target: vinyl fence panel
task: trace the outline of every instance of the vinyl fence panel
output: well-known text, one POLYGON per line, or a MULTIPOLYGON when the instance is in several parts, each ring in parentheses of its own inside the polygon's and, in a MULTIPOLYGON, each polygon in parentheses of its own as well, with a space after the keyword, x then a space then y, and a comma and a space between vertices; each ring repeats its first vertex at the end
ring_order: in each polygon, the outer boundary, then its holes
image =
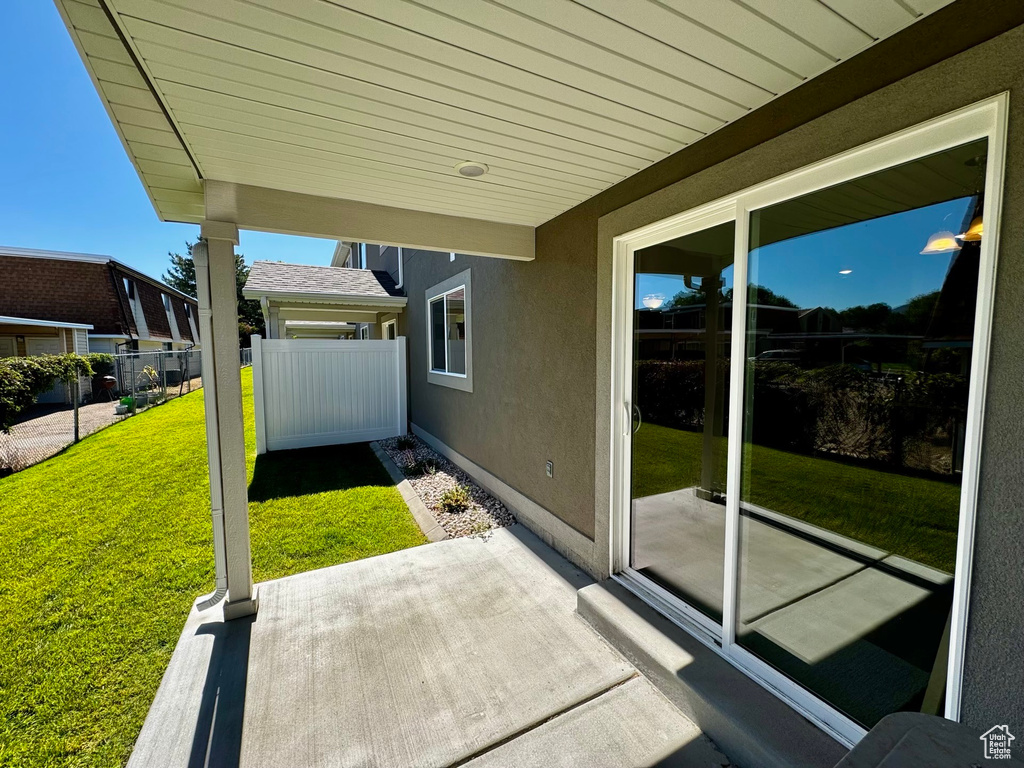
POLYGON ((265 340, 255 335, 252 339, 252 357, 254 381, 254 404, 258 453, 295 448, 377 440, 406 433, 406 341, 404 337, 393 340, 265 340))

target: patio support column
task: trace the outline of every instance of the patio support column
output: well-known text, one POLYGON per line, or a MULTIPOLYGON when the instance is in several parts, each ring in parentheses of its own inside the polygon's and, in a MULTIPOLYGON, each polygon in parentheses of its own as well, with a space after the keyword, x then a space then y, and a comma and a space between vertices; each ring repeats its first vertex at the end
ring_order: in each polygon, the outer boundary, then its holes
POLYGON ((268 298, 264 296, 260 298, 261 311, 264 322, 264 331, 263 338, 272 338, 271 329, 271 311, 268 298))
POLYGON ((211 496, 217 565, 218 589, 226 587, 227 601, 224 605, 224 616, 227 620, 255 614, 258 604, 252 580, 246 463, 239 356, 236 273, 234 246, 238 243, 238 229, 233 223, 206 221, 201 225, 202 241, 193 249, 201 324, 200 330, 211 496))

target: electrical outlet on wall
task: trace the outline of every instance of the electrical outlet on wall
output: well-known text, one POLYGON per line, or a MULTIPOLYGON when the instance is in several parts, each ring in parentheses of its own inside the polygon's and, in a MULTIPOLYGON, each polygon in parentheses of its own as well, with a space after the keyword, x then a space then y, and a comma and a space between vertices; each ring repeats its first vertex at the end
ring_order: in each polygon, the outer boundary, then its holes
POLYGON ((546 476, 549 478, 553 478, 553 462, 549 460, 546 463, 546 476))

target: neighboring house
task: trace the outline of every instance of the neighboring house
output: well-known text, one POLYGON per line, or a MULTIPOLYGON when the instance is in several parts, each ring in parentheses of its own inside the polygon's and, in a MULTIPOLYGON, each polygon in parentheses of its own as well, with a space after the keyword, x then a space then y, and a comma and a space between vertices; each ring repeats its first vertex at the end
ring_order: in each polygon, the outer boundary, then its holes
MULTIPOLYGON (((93 325, 22 317, 0 316, 0 358, 73 353, 84 355, 89 353, 87 333, 93 329, 93 325)), ((52 389, 37 396, 36 401, 40 403, 57 403, 70 402, 71 394, 63 383, 56 383, 52 389)), ((88 392, 86 379, 79 381, 81 395, 83 399, 88 392)))
MULTIPOLYGON (((86 335, 85 346, 80 339, 66 351, 114 353, 135 350, 143 351, 178 350, 198 346, 198 304, 196 300, 124 264, 106 256, 0 247, 0 314, 60 324, 65 328, 77 326, 86 335)), ((0 325, 0 353, 18 337, 42 338, 41 332, 22 334, 0 325)), ((42 341, 30 343, 17 342, 16 354, 35 354, 30 347, 42 349, 42 341)), ((52 341, 47 349, 56 349, 52 341)))
MULTIPOLYGON (((239 228, 401 246, 400 279, 339 248, 347 268, 255 264, 246 295, 264 298, 272 336, 287 336, 287 319, 381 325, 390 312, 409 347, 408 421, 416 434, 461 465, 554 548, 599 579, 612 576, 818 728, 814 737, 852 745, 890 711, 938 713, 980 729, 1024 720, 1024 613, 1007 607, 1024 603, 1021 363, 1024 358, 1024 184, 1024 4, 962 0, 778 3, 533 3, 510 9, 499 3, 465 3, 446 14, 385 0, 352 11, 302 2, 285 18, 242 3, 205 24, 190 9, 110 0, 56 1, 162 220, 200 223, 205 243, 196 271, 211 282, 212 316, 234 311, 231 265, 239 228), (749 288, 759 284, 811 311, 786 320, 795 336, 841 335, 834 318, 813 308, 906 303, 941 290, 925 338, 875 349, 895 376, 875 376, 857 397, 834 397, 827 431, 807 382, 821 375, 759 380, 758 341, 783 313, 746 305, 749 288), (639 317, 633 296, 736 282, 727 366, 708 365, 723 325, 714 311, 688 330, 704 335, 705 376, 684 393, 701 412, 684 428, 649 421, 635 387, 639 317), (387 57, 337 54, 352 41, 387 57), (963 466, 950 453, 963 434, 963 466), (918 385, 903 401, 899 382, 918 385)), ((258 604, 251 577, 240 384, 236 368, 217 370, 208 444, 217 506, 219 580, 226 618, 254 614, 258 604)), ((665 657, 682 661, 665 675, 706 693, 719 684, 695 656, 673 648, 665 657)), ((236 345, 236 330, 222 322, 208 347, 236 345)), ((773 734, 779 719, 765 706, 759 732, 773 734)), ((707 719, 709 735, 734 709, 707 719)))
MULTIPOLYGON (((407 300, 391 273, 384 269, 299 265, 256 260, 252 266, 242 294, 247 298, 259 300, 263 309, 267 337, 272 339, 295 338, 381 338, 388 328, 394 328, 396 319, 406 306, 407 300)), ((375 258, 380 258, 375 247, 375 258)))

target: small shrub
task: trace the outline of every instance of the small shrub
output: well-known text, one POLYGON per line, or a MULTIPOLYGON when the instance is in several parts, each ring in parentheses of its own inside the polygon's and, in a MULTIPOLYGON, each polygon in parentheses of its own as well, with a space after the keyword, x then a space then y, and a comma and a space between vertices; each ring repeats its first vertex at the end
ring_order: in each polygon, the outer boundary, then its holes
POLYGON ((94 373, 94 376, 100 377, 113 374, 114 369, 114 360, 113 355, 104 353, 90 353, 85 356, 94 373))
POLYGON ((33 403, 36 397, 50 389, 56 381, 70 382, 81 376, 92 376, 92 370, 87 359, 75 354, 0 358, 0 431, 8 432, 20 413, 33 403))
POLYGON ((406 467, 407 474, 417 476, 436 473, 438 469, 436 462, 430 458, 424 459, 416 460, 406 467))
POLYGON ((409 435, 402 435, 397 438, 396 443, 396 447, 400 450, 410 450, 415 448, 416 443, 415 438, 409 435))
POLYGON ((447 513, 457 513, 464 512, 469 506, 471 502, 471 497, 468 488, 464 485, 458 485, 442 493, 440 500, 440 506, 442 510, 447 513))

